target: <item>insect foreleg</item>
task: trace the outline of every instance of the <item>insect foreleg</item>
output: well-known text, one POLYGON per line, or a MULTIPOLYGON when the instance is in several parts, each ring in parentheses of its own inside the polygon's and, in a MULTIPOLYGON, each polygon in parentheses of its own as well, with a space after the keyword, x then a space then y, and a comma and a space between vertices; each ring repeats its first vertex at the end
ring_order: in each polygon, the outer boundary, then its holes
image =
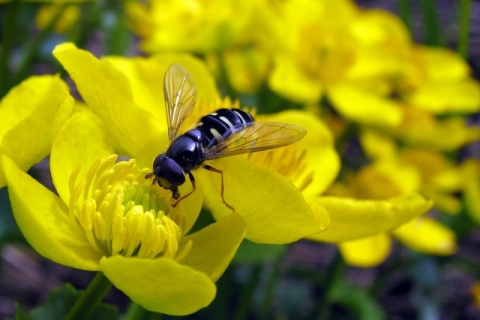
POLYGON ((172 207, 176 207, 180 202, 181 201, 189 196, 196 190, 195 179, 192 173, 188 171, 187 173, 188 173, 189 178, 192 185, 192 191, 191 191, 185 195, 180 197, 172 206, 172 207))
POLYGON ((203 166, 206 170, 211 171, 217 173, 219 173, 221 176, 221 189, 220 191, 223 203, 229 208, 233 211, 235 211, 235 209, 226 202, 224 198, 224 186, 223 171, 208 165, 205 165, 203 166))

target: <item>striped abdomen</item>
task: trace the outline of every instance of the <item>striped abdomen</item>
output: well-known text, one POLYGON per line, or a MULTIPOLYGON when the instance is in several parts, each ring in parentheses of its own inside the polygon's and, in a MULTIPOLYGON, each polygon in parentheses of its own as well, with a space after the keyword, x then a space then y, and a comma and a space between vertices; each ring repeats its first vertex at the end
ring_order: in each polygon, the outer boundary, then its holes
POLYGON ((254 120, 250 114, 240 109, 227 109, 223 108, 201 118, 196 128, 202 132, 202 139, 200 142, 204 148, 208 148, 221 141, 225 140, 234 133, 239 131, 253 124, 254 120))

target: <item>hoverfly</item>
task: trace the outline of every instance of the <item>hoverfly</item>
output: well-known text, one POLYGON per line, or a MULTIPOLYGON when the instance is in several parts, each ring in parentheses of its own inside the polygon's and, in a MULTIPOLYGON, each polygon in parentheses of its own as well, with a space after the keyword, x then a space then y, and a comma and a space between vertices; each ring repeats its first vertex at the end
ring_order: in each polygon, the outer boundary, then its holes
MULTIPOLYGON (((162 187, 172 192, 173 199, 177 200, 173 207, 190 195, 196 190, 194 177, 191 171, 200 167, 204 161, 280 147, 296 142, 306 135, 306 130, 299 126, 277 122, 255 122, 252 115, 240 109, 229 109, 223 108, 201 118, 196 127, 180 134, 179 129, 185 119, 191 114, 196 101, 196 89, 194 81, 190 74, 180 64, 172 64, 166 71, 164 81, 164 94, 170 144, 166 152, 159 155, 153 160, 153 172, 147 174, 145 178, 153 178, 153 183, 157 182, 162 187), (178 187, 185 183, 187 174, 192 185, 192 191, 180 197, 178 187)), ((208 165, 204 164, 202 168, 221 174, 221 197, 226 206, 234 210, 224 199, 223 171, 208 165)))

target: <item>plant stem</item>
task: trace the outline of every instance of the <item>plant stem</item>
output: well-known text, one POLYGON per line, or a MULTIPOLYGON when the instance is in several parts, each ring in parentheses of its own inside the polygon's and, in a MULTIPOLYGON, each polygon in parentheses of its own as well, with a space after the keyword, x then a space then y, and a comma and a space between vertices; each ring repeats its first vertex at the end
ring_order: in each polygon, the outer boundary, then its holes
POLYGON ((131 302, 129 307, 127 311, 123 317, 120 319, 125 320, 137 320, 141 319, 148 320, 158 320, 162 319, 163 315, 163 314, 151 312, 145 309, 139 305, 133 302, 131 302))
POLYGON ((10 60, 13 46, 14 45, 15 33, 11 30, 17 30, 17 22, 19 7, 18 3, 16 1, 4 4, 2 8, 0 8, 0 16, 2 16, 1 23, 1 33, 0 38, 2 43, 0 47, 0 74, 3 76, 0 76, 0 97, 2 97, 7 93, 11 86, 8 75, 11 73, 9 65, 10 60))
POLYGON ((88 319, 88 317, 103 299, 110 290, 113 284, 108 280, 102 272, 98 272, 94 278, 85 291, 83 291, 79 299, 75 303, 72 307, 67 315, 66 320, 75 320, 88 319))
POLYGON ((255 290, 260 280, 261 273, 263 269, 261 265, 253 265, 252 268, 252 273, 250 277, 249 281, 245 287, 244 287, 234 319, 244 319, 248 318, 248 314, 251 309, 252 301, 255 290))
POLYGON ((329 293, 334 287, 342 276, 343 276, 345 268, 345 264, 342 258, 337 251, 334 260, 330 266, 321 285, 323 286, 321 293, 318 297, 319 301, 317 305, 316 310, 314 310, 314 318, 318 320, 331 319, 330 308, 329 293))
POLYGON ((41 29, 39 34, 26 46, 24 55, 23 55, 19 65, 13 77, 12 85, 16 85, 26 78, 31 70, 31 66, 34 59, 44 41, 51 32, 58 21, 62 15, 65 9, 69 5, 65 4, 62 4, 57 7, 54 15, 45 27, 41 29))
POLYGON ((425 41, 427 45, 436 46, 441 46, 442 43, 440 35, 440 30, 437 12, 435 4, 437 2, 433 0, 422 0, 421 2, 422 6, 423 18, 425 29, 425 41))
POLYGON ((410 35, 413 35, 412 13, 411 10, 411 0, 397 0, 397 6, 399 13, 399 14, 403 21, 409 31, 410 35))
POLYGON ((457 50, 465 59, 467 57, 470 28, 471 10, 471 0, 460 0, 460 11, 459 34, 459 38, 457 50))

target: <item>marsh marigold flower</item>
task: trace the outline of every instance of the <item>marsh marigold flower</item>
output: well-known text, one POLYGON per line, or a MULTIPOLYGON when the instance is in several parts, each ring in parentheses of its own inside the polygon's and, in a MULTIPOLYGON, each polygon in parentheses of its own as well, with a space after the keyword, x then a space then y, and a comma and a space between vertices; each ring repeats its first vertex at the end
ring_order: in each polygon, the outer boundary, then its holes
MULTIPOLYGON (((118 288, 136 302, 149 310, 176 315, 189 314, 207 305, 213 300, 216 291, 214 283, 226 268, 234 254, 244 234, 246 224, 240 216, 232 215, 195 233, 187 235, 199 212, 179 206, 175 209, 171 207, 168 193, 145 180, 145 173, 138 169, 134 160, 116 162, 118 156, 112 155, 89 164, 80 162, 87 170, 80 170, 79 166, 72 168, 71 164, 78 163, 79 158, 69 159, 68 154, 60 154, 57 149, 51 156, 55 158, 51 167, 53 176, 68 175, 69 181, 54 179, 54 185, 62 196, 58 197, 21 170, 6 155, 2 160, 8 183, 10 199, 16 221, 25 237, 35 250, 45 257, 57 263, 74 268, 91 271, 101 271, 118 288)), ((66 127, 64 134, 71 133, 71 128, 66 127)), ((59 136, 60 141, 72 138, 59 136)))

